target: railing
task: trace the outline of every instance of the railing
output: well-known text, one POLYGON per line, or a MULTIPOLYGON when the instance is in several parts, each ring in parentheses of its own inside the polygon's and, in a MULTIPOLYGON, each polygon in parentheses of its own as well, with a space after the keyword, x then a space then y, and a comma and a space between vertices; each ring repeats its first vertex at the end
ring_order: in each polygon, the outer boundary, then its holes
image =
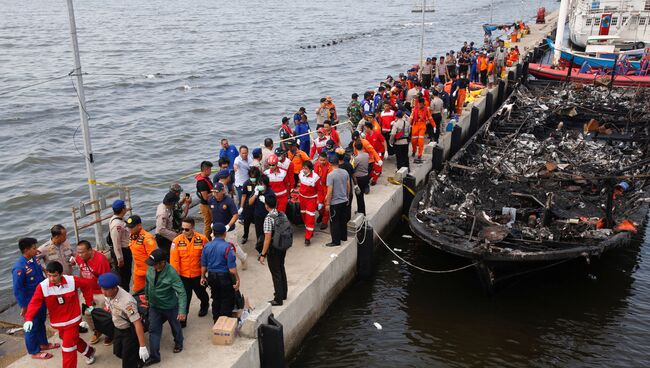
MULTIPOLYGON (((79 203, 78 207, 72 206, 71 211, 76 241, 77 244, 80 239, 80 232, 85 229, 93 226, 97 223, 102 223, 113 216, 112 205, 112 201, 119 199, 125 201, 127 212, 131 213, 131 197, 129 188, 124 187, 120 187, 102 196, 100 196, 98 200, 79 203), (99 210, 93 210, 93 204, 98 204, 99 210), (99 213, 99 219, 95 220, 94 214, 99 213), (93 220, 86 220, 89 216, 93 220)), ((103 242, 104 238, 102 234, 100 241, 96 246, 96 249, 105 250, 106 246, 103 242)))

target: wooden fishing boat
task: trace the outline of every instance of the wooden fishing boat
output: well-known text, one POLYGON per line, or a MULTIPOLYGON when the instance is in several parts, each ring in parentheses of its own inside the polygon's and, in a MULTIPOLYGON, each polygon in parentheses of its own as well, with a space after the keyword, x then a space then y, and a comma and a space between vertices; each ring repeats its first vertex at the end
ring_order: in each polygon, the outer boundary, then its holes
MULTIPOLYGON (((599 83, 607 86, 612 80, 612 75, 604 75, 598 72, 590 73, 581 73, 579 68, 571 68, 556 69, 549 65, 530 63, 528 71, 529 73, 539 79, 563 81, 569 80, 573 82, 578 82, 586 84, 590 84, 599 83)), ((650 74, 646 76, 628 75, 618 75, 614 76, 613 86, 620 86, 650 87, 650 74)))
POLYGON ((650 111, 646 103, 650 91, 598 88, 587 86, 561 88, 563 83, 544 81, 530 81, 531 88, 518 86, 502 109, 493 115, 444 166, 443 171, 430 173, 428 185, 415 196, 409 211, 410 227, 416 235, 437 249, 472 260, 485 287, 491 289, 498 283, 517 275, 547 268, 571 261, 590 261, 613 249, 630 246, 642 234, 650 200, 648 195, 650 171, 649 133, 650 111), (625 112, 635 117, 626 125, 616 124, 625 112))

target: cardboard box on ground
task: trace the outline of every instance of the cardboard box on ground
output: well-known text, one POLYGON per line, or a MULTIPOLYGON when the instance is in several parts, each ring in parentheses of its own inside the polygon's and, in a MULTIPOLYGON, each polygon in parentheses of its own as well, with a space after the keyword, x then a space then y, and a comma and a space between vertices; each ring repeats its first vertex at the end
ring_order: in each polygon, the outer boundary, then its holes
POLYGON ((212 337, 212 341, 214 345, 230 345, 233 343, 237 333, 238 322, 237 318, 232 318, 224 316, 221 316, 214 325, 212 329, 213 334, 212 337))

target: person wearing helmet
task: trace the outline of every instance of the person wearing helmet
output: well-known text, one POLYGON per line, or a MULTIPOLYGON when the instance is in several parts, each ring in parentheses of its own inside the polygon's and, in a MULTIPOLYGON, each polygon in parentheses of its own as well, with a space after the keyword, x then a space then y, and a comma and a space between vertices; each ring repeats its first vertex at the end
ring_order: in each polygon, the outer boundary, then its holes
POLYGON ((325 148, 326 144, 330 138, 330 137, 326 135, 324 128, 319 128, 317 131, 317 138, 314 140, 311 148, 309 158, 313 159, 322 152, 325 148))
POLYGON ((326 154, 328 159, 329 159, 335 155, 335 151, 337 147, 338 147, 333 139, 329 139, 331 140, 328 140, 323 151, 322 152, 326 154))
POLYGON ((267 163, 270 168, 263 172, 269 178, 269 185, 277 197, 277 211, 285 213, 288 201, 289 193, 293 188, 293 183, 290 178, 291 174, 277 165, 279 161, 277 155, 274 154, 269 157, 267 163))

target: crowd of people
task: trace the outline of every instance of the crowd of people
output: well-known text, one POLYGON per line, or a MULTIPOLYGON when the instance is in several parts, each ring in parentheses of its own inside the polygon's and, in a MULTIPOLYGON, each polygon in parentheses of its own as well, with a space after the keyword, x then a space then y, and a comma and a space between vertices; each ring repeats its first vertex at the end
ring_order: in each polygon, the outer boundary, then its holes
POLYGON ((115 330, 112 337, 104 336, 103 344, 110 345, 124 368, 160 363, 160 342, 163 324, 168 321, 174 338, 174 354, 183 351, 183 334, 193 293, 200 301, 198 317, 205 317, 211 308, 212 320, 232 315, 241 283, 239 273, 249 266, 248 254, 243 248, 251 237, 250 228, 253 224, 258 262, 269 267, 274 288, 273 306, 281 306, 288 296, 285 260, 287 250, 293 243, 293 228, 304 225, 304 245, 309 246, 316 230, 330 229, 331 240, 325 246, 336 247, 347 241, 347 224, 352 216, 352 202, 356 198, 356 213, 366 214, 365 197, 383 174, 384 161, 394 156, 397 169, 410 168, 409 147, 414 163, 422 163, 425 138, 437 142, 444 116, 461 112, 467 88, 473 83, 488 84, 503 76, 504 67, 519 61, 517 47, 506 52, 501 42, 478 49, 467 41, 458 52, 451 51, 437 60, 429 57, 422 67, 415 66, 395 79, 389 76, 373 90, 353 94, 345 112, 347 120, 342 122, 331 96, 323 97, 314 112, 316 128, 313 132, 305 108, 301 107, 293 116, 281 119, 277 143, 269 136, 260 147, 235 146, 223 138, 217 163, 202 161, 196 178, 196 198, 202 220, 202 232, 197 231, 195 218, 188 216, 193 197, 177 183, 173 183, 156 210, 154 233, 144 230, 140 215, 126 215, 130 210, 122 200, 113 201, 107 241, 110 247, 110 258, 94 248, 89 241, 82 240, 74 247, 68 242, 66 228, 59 224, 51 227, 51 239, 39 247, 35 238, 21 238, 18 243, 21 254, 13 269, 14 293, 23 317, 27 352, 35 359, 51 359, 49 350, 61 348, 64 368, 76 367, 78 351, 90 365, 95 361, 95 345, 101 341, 102 334, 93 323, 93 310, 104 310, 110 313, 115 330), (52 327, 58 330, 61 343, 50 343, 45 332, 47 313, 52 327), (86 321, 92 334, 88 344, 80 336, 80 323, 86 321), (141 304, 134 296, 144 296, 147 302, 147 325, 143 323, 141 304), (348 130, 352 139, 343 143, 341 132, 348 130), (145 342, 145 326, 149 334, 149 346, 145 342), (242 227, 241 238, 237 236, 236 227, 242 227), (78 289, 83 293, 83 303, 79 300, 78 289))

